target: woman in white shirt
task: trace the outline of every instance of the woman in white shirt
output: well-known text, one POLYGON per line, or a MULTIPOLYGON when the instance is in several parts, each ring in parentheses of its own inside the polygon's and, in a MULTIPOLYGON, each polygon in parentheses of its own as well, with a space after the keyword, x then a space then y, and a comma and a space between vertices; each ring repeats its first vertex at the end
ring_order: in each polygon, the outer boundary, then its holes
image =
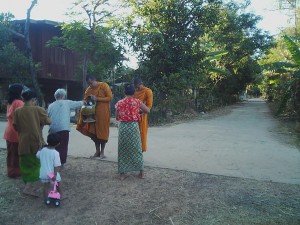
POLYGON ((48 114, 51 120, 51 124, 50 126, 49 133, 58 133, 60 137, 61 141, 59 146, 56 147, 56 150, 59 152, 60 158, 62 165, 66 163, 67 156, 68 150, 69 137, 70 127, 70 118, 71 110, 80 108, 83 104, 83 101, 77 101, 67 100, 66 97, 66 91, 63 89, 57 89, 54 95, 56 101, 50 104, 48 108, 48 114))

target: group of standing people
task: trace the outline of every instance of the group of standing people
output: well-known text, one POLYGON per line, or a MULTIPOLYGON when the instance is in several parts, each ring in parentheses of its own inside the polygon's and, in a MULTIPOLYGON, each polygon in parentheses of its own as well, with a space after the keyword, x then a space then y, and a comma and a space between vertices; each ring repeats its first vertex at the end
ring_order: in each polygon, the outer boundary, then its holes
MULTIPOLYGON (((153 103, 153 95, 151 89, 144 86, 142 81, 139 77, 134 80, 134 84, 129 84, 125 85, 125 98, 117 102, 115 106, 116 110, 116 119, 120 121, 119 126, 118 149, 118 171, 122 180, 126 177, 124 172, 136 171, 140 171, 139 176, 140 178, 144 178, 143 167, 143 156, 142 152, 146 152, 147 146, 148 116, 153 103), (137 164, 133 162, 138 162, 137 164)), ((91 123, 85 123, 81 114, 79 116, 76 129, 83 134, 91 138, 91 140, 95 143, 96 153, 90 158, 97 158, 101 159, 105 158, 104 149, 109 138, 110 116, 110 102, 112 99, 112 93, 110 88, 107 83, 97 81, 94 76, 89 75, 85 77, 88 85, 84 95, 84 100, 90 97, 96 104, 95 122, 91 123)))
MULTIPOLYGON (((113 95, 108 84, 104 82, 98 82, 93 75, 86 75, 86 81, 88 86, 86 90, 82 101, 74 101, 66 99, 66 91, 63 89, 59 89, 54 93, 55 101, 49 105, 48 111, 41 107, 37 106, 36 94, 31 89, 23 91, 23 85, 19 84, 14 84, 9 87, 7 111, 7 124, 4 135, 7 145, 7 176, 14 178, 21 176, 26 185, 22 193, 37 196, 36 190, 33 189, 32 183, 40 179, 45 184, 49 184, 50 179, 45 175, 51 171, 55 175, 53 179, 60 181, 60 168, 65 164, 67 159, 70 127, 70 113, 71 109, 77 109, 86 104, 86 99, 89 97, 96 102, 95 117, 95 122, 89 123, 84 122, 80 113, 78 119, 76 129, 83 134, 91 138, 95 145, 96 153, 90 158, 97 158, 101 159, 105 158, 104 149, 109 138, 110 116, 110 104, 113 95), (45 125, 49 125, 49 134, 47 138, 47 146, 43 140, 42 130, 45 125)), ((148 114, 152 106, 153 98, 151 89, 144 86, 141 78, 135 78, 134 84, 129 84, 125 85, 125 98, 117 102, 115 106, 116 110, 116 116, 119 123, 118 152, 118 169, 121 181, 126 177, 124 173, 132 171, 139 171, 139 177, 144 179, 143 156, 142 152, 146 152, 147 144, 148 114)), ((44 198, 46 196, 48 185, 44 185, 44 198)))
POLYGON ((68 148, 70 125, 70 110, 78 108, 83 105, 83 101, 76 101, 66 100, 66 91, 63 89, 58 89, 54 95, 56 101, 49 105, 48 112, 42 107, 37 106, 37 97, 35 92, 29 89, 23 90, 23 84, 14 84, 9 87, 8 95, 7 116, 7 123, 4 135, 7 145, 7 174, 9 177, 16 178, 21 176, 26 185, 22 193, 34 196, 39 196, 32 184, 40 179, 44 184, 44 196, 49 186, 50 180, 46 175, 53 172, 55 180, 60 181, 59 169, 66 161, 68 148), (48 145, 45 144, 42 133, 43 127, 50 124, 49 134, 47 138, 48 145))
POLYGON ((136 171, 140 171, 139 176, 140 178, 144 178, 144 169, 142 148, 141 135, 140 136, 139 121, 141 120, 142 114, 147 114, 150 112, 150 108, 145 105, 142 101, 134 97, 135 90, 133 85, 129 84, 125 86, 125 98, 117 102, 115 106, 116 108, 116 120, 120 121, 119 126, 118 149, 118 170, 120 174, 120 178, 121 180, 125 179, 125 172, 136 171))
POLYGON ((32 184, 39 179, 40 169, 41 168, 40 161, 36 156, 36 154, 45 144, 43 139, 42 130, 44 125, 49 125, 51 122, 45 109, 36 105, 37 101, 35 92, 29 90, 23 91, 23 86, 20 84, 14 84, 9 87, 9 98, 12 101, 8 101, 7 112, 8 123, 4 134, 7 144, 7 156, 8 176, 13 177, 17 177, 22 176, 22 178, 25 183, 25 187, 22 193, 30 195, 37 196, 36 190, 33 188, 32 184))

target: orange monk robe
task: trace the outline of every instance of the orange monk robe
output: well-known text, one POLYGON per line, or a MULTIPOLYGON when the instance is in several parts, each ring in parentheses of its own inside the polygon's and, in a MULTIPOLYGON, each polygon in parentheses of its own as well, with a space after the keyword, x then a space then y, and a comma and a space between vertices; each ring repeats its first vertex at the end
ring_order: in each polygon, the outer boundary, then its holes
MULTIPOLYGON (((151 89, 146 87, 144 87, 140 89, 142 90, 135 91, 134 97, 139 99, 150 109, 152 108, 153 102, 153 94, 151 89)), ((148 115, 149 114, 146 113, 142 114, 141 119, 139 122, 139 126, 142 144, 142 151, 145 152, 146 152, 147 146, 147 142, 148 124, 148 115)))
POLYGON ((110 118, 110 102, 112 99, 112 93, 110 88, 108 84, 104 82, 97 82, 97 86, 93 87, 89 86, 86 90, 84 96, 84 100, 86 100, 88 96, 93 95, 95 95, 97 98, 95 117, 96 121, 95 123, 84 123, 83 120, 81 113, 80 112, 79 116, 76 129, 83 134, 90 137, 95 136, 97 136, 97 139, 102 139, 100 140, 108 141, 109 136, 110 118))

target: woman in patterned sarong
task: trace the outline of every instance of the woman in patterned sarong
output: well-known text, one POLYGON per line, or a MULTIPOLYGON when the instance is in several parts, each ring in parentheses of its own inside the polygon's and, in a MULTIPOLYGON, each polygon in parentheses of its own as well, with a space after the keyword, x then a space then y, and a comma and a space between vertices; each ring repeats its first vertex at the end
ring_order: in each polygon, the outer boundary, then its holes
POLYGON ((140 171, 139 178, 144 178, 144 172, 143 174, 144 166, 142 148, 139 127, 138 122, 140 119, 140 111, 145 113, 149 113, 150 109, 143 103, 139 99, 133 98, 134 92, 134 86, 129 84, 125 86, 125 98, 117 102, 115 106, 116 110, 117 120, 120 121, 119 125, 118 148, 118 171, 120 174, 120 178, 121 180, 125 179, 125 172, 140 171))

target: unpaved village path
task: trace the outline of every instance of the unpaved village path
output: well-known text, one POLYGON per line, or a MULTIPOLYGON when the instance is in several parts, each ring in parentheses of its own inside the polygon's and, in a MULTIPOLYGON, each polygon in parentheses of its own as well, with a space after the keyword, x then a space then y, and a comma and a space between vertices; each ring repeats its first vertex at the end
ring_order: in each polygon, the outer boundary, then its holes
MULTIPOLYGON (((262 180, 271 180, 275 182, 281 182, 295 184, 300 184, 300 151, 296 148, 280 141, 277 136, 273 131, 278 124, 276 120, 272 118, 267 103, 257 99, 232 106, 231 113, 211 119, 201 119, 170 126, 154 127, 149 128, 148 141, 148 150, 144 155, 145 165, 204 173, 262 180)), ((77 130, 72 130, 70 138, 70 155, 88 157, 94 153, 94 147, 92 141, 88 138, 82 136, 77 130)), ((113 161, 117 161, 117 128, 111 128, 110 137, 106 150, 107 160, 113 161)))
MULTIPOLYGON (((154 127, 149 127, 148 140, 148 149, 144 156, 146 171, 147 173, 147 166, 166 168, 211 174, 287 183, 294 184, 300 184, 300 152, 297 148, 290 145, 283 141, 274 130, 279 123, 271 115, 269 109, 264 101, 258 99, 254 99, 232 106, 228 114, 206 119, 204 118, 170 126, 154 127)), ((77 157, 88 157, 94 153, 95 149, 92 141, 75 130, 75 126, 73 126, 70 135, 69 155, 77 157)), ((107 160, 117 162, 117 137, 118 133, 117 128, 112 127, 110 131, 110 138, 106 148, 106 152, 107 160)), ((3 140, 1 140, 1 147, 5 148, 3 140)), ((45 135, 48 128, 44 127, 45 135)))

